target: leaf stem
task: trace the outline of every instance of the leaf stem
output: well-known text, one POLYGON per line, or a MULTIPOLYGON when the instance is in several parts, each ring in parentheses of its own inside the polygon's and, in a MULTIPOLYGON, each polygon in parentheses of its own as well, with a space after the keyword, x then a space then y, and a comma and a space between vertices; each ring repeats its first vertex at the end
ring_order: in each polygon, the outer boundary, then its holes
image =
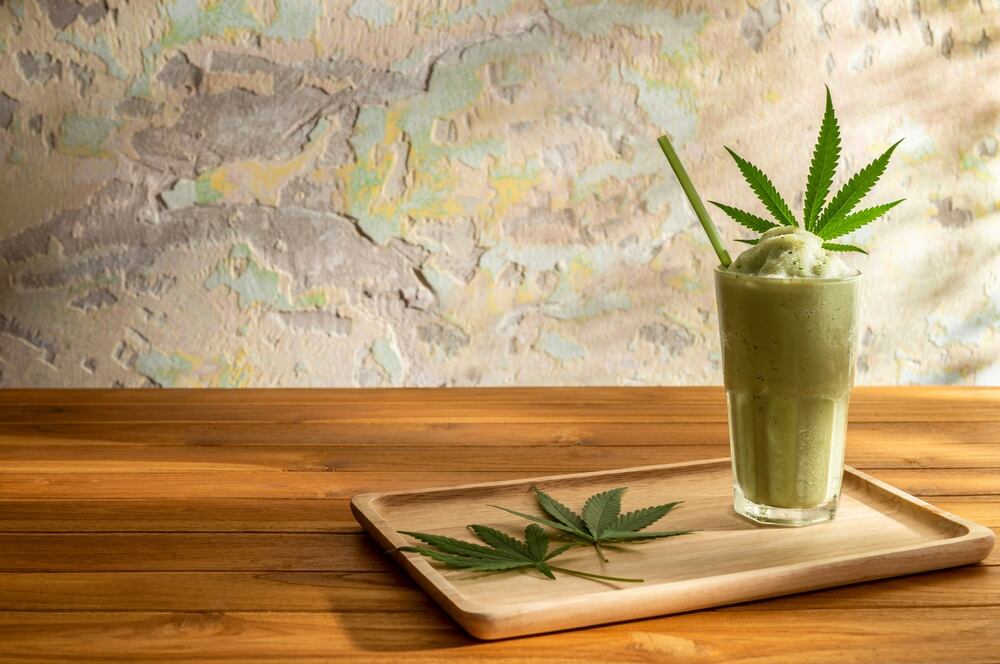
POLYGON ((550 569, 564 573, 593 579, 632 583, 643 583, 644 579, 616 577, 588 573, 550 565, 550 569))
POLYGON ((604 554, 599 541, 595 540, 593 545, 598 556, 601 561, 605 563, 610 562, 604 554))
POLYGON ((668 137, 666 133, 658 138, 658 143, 687 197, 723 267, 728 267, 732 261, 724 245, 717 229, 711 220, 702 201, 671 143, 668 137))

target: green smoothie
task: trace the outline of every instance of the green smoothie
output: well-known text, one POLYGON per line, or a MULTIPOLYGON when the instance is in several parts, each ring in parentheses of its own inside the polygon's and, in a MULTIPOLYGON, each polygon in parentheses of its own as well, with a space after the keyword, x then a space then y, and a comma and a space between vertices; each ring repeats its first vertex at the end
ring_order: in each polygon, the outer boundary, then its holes
POLYGON ((841 486, 849 396, 854 372, 860 274, 822 248, 821 239, 797 227, 779 227, 765 233, 758 244, 742 254, 729 268, 717 268, 715 278, 734 475, 735 510, 757 521, 800 526, 833 518, 841 486))

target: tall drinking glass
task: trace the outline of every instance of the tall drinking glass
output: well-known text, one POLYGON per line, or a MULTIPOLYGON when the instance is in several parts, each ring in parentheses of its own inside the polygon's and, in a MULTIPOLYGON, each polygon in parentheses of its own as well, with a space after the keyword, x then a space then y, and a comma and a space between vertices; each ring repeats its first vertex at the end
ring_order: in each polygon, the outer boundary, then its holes
POLYGON ((778 278, 739 274, 717 267, 715 277, 734 479, 734 511, 757 522, 798 527, 833 519, 836 514, 842 480, 849 396, 853 381, 858 320, 860 274, 835 278, 778 278))

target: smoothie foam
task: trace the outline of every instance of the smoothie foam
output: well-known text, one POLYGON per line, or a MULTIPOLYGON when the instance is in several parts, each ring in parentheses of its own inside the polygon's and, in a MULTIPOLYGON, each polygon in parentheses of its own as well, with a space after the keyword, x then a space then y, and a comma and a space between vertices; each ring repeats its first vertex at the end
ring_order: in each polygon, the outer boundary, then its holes
POLYGON ((757 244, 744 251, 727 269, 731 272, 766 277, 789 278, 822 278, 826 279, 852 276, 857 272, 847 266, 838 256, 822 247, 823 239, 799 227, 791 226, 780 226, 770 229, 762 234, 757 244))

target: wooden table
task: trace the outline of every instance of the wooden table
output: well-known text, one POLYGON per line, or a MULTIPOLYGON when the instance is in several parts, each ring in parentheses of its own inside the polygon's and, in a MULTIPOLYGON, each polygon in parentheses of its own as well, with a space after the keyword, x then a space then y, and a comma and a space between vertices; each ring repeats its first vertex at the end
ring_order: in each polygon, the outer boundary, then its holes
MULTIPOLYGON (((532 389, 201 391, 0 391, 0 661, 304 661, 367 662, 458 661, 519 662, 529 658, 559 662, 736 661, 997 662, 1000 656, 1000 555, 996 550, 984 564, 689 614, 501 642, 479 643, 464 634, 374 547, 352 519, 347 500, 354 493, 711 458, 728 454, 723 394, 719 388, 557 388, 532 389)), ((860 388, 852 401, 848 462, 945 509, 995 528, 1000 527, 1000 390, 945 388, 860 388)))

